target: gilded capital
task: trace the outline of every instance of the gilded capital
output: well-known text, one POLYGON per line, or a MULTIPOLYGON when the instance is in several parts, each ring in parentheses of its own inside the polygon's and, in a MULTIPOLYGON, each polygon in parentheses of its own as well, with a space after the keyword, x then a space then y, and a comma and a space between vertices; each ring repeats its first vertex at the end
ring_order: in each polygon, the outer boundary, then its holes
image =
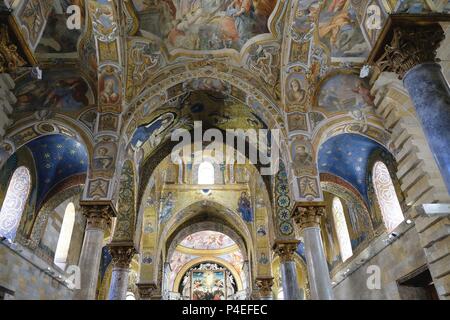
POLYGON ((274 278, 272 277, 257 277, 256 280, 255 284, 259 291, 260 297, 269 297, 273 295, 272 291, 272 287, 274 283, 274 278))
POLYGON ((324 202, 319 202, 315 203, 298 203, 294 209, 293 214, 293 218, 296 224, 298 224, 301 229, 312 227, 320 227, 320 223, 322 216, 324 216, 326 211, 324 202))
POLYGON ((113 268, 120 268, 125 269, 129 268, 132 259, 136 251, 132 243, 111 243, 108 247, 110 253, 112 257, 112 264, 113 268))
POLYGON ((280 258, 281 262, 285 262, 294 261, 294 255, 297 249, 299 241, 294 239, 292 240, 277 240, 274 245, 273 249, 280 258))
POLYGON ((3 23, 0 27, 0 73, 13 72, 19 67, 25 66, 27 64, 25 60, 21 56, 18 51, 18 47, 10 41, 9 32, 9 27, 3 23))
POLYGON ((116 216, 115 210, 112 204, 110 203, 84 202, 80 203, 83 215, 87 218, 87 224, 86 229, 100 229, 105 230, 110 227, 112 218, 116 216))
POLYGON ((438 23, 421 26, 417 25, 413 26, 400 26, 393 28, 393 34, 391 42, 385 45, 384 52, 377 63, 382 71, 388 71, 397 73, 401 79, 404 77, 407 71, 420 64, 428 62, 436 62, 437 49, 439 48, 441 42, 445 37, 442 27, 438 23))
POLYGON ((150 300, 154 297, 160 295, 160 291, 158 285, 155 283, 139 283, 135 285, 137 285, 140 299, 143 300, 150 300))

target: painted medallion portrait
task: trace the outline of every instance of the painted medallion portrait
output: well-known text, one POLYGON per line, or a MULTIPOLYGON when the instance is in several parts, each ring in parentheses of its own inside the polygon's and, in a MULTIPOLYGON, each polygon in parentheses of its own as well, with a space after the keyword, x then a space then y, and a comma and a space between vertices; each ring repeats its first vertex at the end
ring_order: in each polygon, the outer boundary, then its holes
POLYGON ((307 93, 306 89, 307 84, 305 78, 303 74, 296 73, 289 76, 286 82, 286 98, 287 110, 288 112, 295 111, 305 111, 305 105, 307 101, 307 93))

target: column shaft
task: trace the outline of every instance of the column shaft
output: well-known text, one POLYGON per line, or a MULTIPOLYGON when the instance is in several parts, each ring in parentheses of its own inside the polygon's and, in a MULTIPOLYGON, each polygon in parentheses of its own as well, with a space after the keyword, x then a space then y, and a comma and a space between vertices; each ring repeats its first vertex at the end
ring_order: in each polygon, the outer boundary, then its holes
POLYGON ((297 273, 295 261, 287 261, 281 263, 280 268, 283 289, 284 295, 284 300, 301 300, 302 298, 299 286, 298 285, 297 273))
POLYGON ((111 225, 111 217, 115 215, 114 210, 110 203, 105 205, 89 204, 82 204, 83 215, 87 217, 87 223, 79 264, 81 275, 80 273, 81 280, 80 278, 81 288, 75 292, 74 299, 79 300, 94 300, 96 297, 96 293, 98 277, 105 231, 111 225))
POLYGON ((381 71, 389 71, 397 73, 403 81, 413 103, 418 117, 433 155, 441 173, 447 189, 450 193, 450 155, 448 151, 450 147, 450 89, 441 71, 441 67, 436 62, 437 50, 445 36, 444 32, 437 20, 431 22, 424 20, 418 20, 411 24, 394 26, 390 33, 392 37, 389 44, 384 45, 384 51, 377 63, 381 71))
POLYGON ((326 260, 320 229, 321 218, 325 213, 325 207, 324 203, 318 202, 313 202, 311 203, 298 203, 294 211, 293 216, 295 221, 299 226, 303 233, 305 244, 305 253, 307 265, 310 288, 310 295, 312 300, 330 300, 334 299, 328 267, 326 260))
POLYGON ((273 248, 280 258, 280 268, 281 278, 284 296, 284 300, 301 300, 301 292, 298 283, 297 274, 297 270, 295 262, 294 257, 299 241, 297 240, 277 240, 273 248))
POLYGON ((405 87, 408 91, 425 134, 429 145, 435 159, 442 175, 448 191, 450 192, 450 94, 450 90, 448 85, 441 70, 441 66, 436 63, 433 62, 420 64, 414 67, 407 72, 403 80, 405 87))
POLYGON ((109 293, 108 300, 126 300, 126 297, 128 285, 128 280, 129 268, 113 268, 109 293))
POLYGON ((98 278, 99 266, 100 266, 102 249, 104 238, 104 230, 95 228, 97 229, 86 229, 80 259, 80 263, 79 265, 81 273, 81 288, 75 293, 75 298, 79 300, 94 300, 96 296, 96 291, 98 278))
POLYGON ((136 251, 134 247, 132 242, 118 243, 113 241, 109 246, 109 250, 111 254, 112 258, 112 276, 110 286, 109 295, 108 300, 126 300, 126 296, 128 287, 129 274, 131 261, 136 251))
POLYGON ((309 278, 311 298, 313 300, 333 300, 333 294, 331 285, 331 281, 327 264, 322 240, 319 227, 311 227, 303 230, 303 234, 305 242, 305 254, 309 278))

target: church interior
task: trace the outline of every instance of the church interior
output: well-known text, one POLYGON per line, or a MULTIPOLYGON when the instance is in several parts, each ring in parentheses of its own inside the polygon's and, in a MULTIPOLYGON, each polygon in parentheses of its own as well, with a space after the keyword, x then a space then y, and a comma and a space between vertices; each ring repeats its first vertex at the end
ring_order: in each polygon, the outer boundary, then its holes
POLYGON ((0 300, 450 300, 450 11, 449 0, 0 0, 0 300), (202 137, 186 142, 178 158, 172 157, 180 141, 173 136, 180 132, 202 137), (217 138, 234 131, 244 147, 217 138))

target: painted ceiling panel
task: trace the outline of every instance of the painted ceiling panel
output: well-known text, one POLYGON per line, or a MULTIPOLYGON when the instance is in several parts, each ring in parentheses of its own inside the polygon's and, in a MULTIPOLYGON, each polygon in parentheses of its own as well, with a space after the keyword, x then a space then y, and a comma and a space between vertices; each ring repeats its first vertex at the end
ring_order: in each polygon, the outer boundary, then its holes
POLYGON ((320 146, 318 162, 320 173, 330 173, 342 178, 351 184, 359 191, 366 201, 368 200, 366 178, 368 167, 368 162, 371 155, 374 151, 381 149, 388 152, 383 146, 372 140, 357 134, 341 134, 328 140, 320 146))
POLYGON ((88 154, 86 149, 82 144, 71 138, 60 135, 50 135, 39 138, 28 143, 26 146, 32 153, 36 166, 38 186, 37 195, 37 205, 40 205, 49 191, 58 184, 64 180, 72 176, 87 172, 88 158, 88 154))

